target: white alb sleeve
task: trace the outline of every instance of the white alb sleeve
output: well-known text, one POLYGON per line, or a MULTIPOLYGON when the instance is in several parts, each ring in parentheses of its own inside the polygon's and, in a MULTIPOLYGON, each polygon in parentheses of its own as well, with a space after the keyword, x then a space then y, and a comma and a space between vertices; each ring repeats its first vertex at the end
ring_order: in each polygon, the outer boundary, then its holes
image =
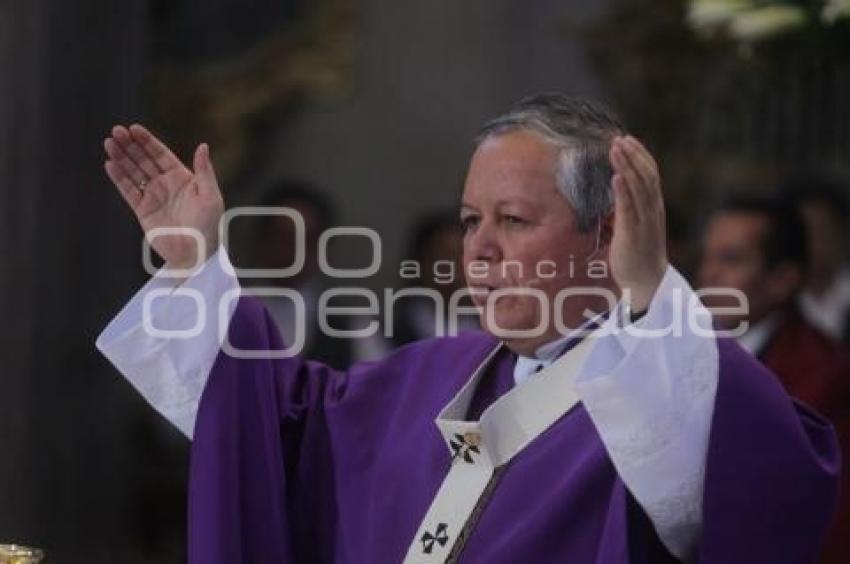
POLYGON ((576 390, 591 418, 620 477, 652 522, 661 540, 672 554, 685 561, 693 560, 701 532, 703 492, 707 451, 719 374, 719 360, 716 339, 711 329, 711 317, 682 276, 669 266, 644 317, 634 324, 619 328, 616 318, 609 319, 575 382, 576 390))
POLYGON ((225 251, 221 248, 206 261, 199 272, 178 286, 173 278, 163 278, 158 274, 143 286, 101 333, 96 342, 97 347, 154 408, 188 437, 192 438, 199 403, 210 371, 221 346, 222 340, 235 308, 239 286, 225 251), (228 304, 220 312, 220 303, 224 297, 228 304))

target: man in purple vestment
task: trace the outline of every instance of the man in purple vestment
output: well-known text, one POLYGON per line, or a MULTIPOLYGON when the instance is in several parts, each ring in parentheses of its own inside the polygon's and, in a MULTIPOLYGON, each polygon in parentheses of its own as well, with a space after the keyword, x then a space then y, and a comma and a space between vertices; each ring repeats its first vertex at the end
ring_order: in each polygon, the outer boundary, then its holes
POLYGON ((482 129, 469 168, 461 206, 465 275, 485 331, 423 341, 401 348, 385 360, 340 371, 300 358, 283 358, 283 346, 265 309, 240 289, 217 233, 224 206, 205 144, 197 149, 192 172, 142 126, 116 127, 106 142, 106 171, 135 213, 167 267, 137 294, 101 335, 97 345, 149 402, 193 440, 189 508, 189 550, 191 562, 327 562, 376 564, 403 562, 569 562, 607 564, 679 561, 718 564, 741 562, 814 562, 835 503, 839 462, 834 432, 818 415, 791 401, 771 374, 729 340, 711 333, 711 316, 666 258, 661 180, 654 159, 608 110, 594 103, 551 93, 524 99, 482 129), (192 240, 161 228, 190 228, 204 244, 201 250, 192 240))

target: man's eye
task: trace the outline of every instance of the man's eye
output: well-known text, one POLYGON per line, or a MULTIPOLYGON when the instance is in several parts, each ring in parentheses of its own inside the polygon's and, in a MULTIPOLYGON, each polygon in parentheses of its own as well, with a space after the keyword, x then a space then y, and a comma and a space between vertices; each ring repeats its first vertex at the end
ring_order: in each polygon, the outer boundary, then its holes
POLYGON ((506 215, 504 218, 505 223, 512 226, 520 226, 526 224, 525 220, 517 216, 510 215, 506 215))
POLYGON ((746 262, 744 258, 740 253, 732 251, 728 251, 730 252, 721 253, 719 257, 721 262, 727 265, 737 265, 746 262))
POLYGON ((465 232, 467 232, 473 228, 477 224, 478 218, 474 216, 467 216, 460 219, 461 229, 465 232))

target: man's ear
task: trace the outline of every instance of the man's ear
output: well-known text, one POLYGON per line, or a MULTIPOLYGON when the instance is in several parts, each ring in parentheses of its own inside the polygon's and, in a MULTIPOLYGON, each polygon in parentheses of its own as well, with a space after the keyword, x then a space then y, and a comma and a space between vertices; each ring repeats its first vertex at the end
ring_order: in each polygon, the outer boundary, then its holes
POLYGON ((613 208, 601 219, 599 230, 599 245, 600 249, 608 247, 610 245, 613 238, 615 217, 613 208))

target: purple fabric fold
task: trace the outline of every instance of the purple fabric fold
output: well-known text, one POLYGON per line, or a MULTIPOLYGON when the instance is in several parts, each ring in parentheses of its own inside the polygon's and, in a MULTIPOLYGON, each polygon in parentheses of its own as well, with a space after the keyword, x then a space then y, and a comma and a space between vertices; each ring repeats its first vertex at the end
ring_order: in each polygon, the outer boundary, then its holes
MULTIPOLYGON (((209 377, 196 422, 190 474, 189 549, 191 563, 319 563, 388 564, 401 562, 421 521, 449 468, 451 456, 433 420, 498 342, 484 333, 468 333, 455 338, 429 340, 401 348, 384 361, 356 365, 344 373, 305 360, 244 360, 220 354, 209 377)), ((793 403, 769 372, 730 341, 719 341, 720 376, 707 465, 704 502, 704 528, 699 551, 700 562, 711 564, 766 562, 795 564, 813 561, 835 501, 838 451, 832 428, 818 416, 793 403)), ((580 404, 549 428, 512 461, 463 552, 462 563, 568 562, 606 564, 672 562, 647 518, 620 480, 586 411, 580 404)), ((282 349, 273 324, 258 301, 241 299, 230 327, 231 344, 242 349, 282 349)), ((514 355, 498 353, 473 404, 478 412, 510 387, 514 355)))

